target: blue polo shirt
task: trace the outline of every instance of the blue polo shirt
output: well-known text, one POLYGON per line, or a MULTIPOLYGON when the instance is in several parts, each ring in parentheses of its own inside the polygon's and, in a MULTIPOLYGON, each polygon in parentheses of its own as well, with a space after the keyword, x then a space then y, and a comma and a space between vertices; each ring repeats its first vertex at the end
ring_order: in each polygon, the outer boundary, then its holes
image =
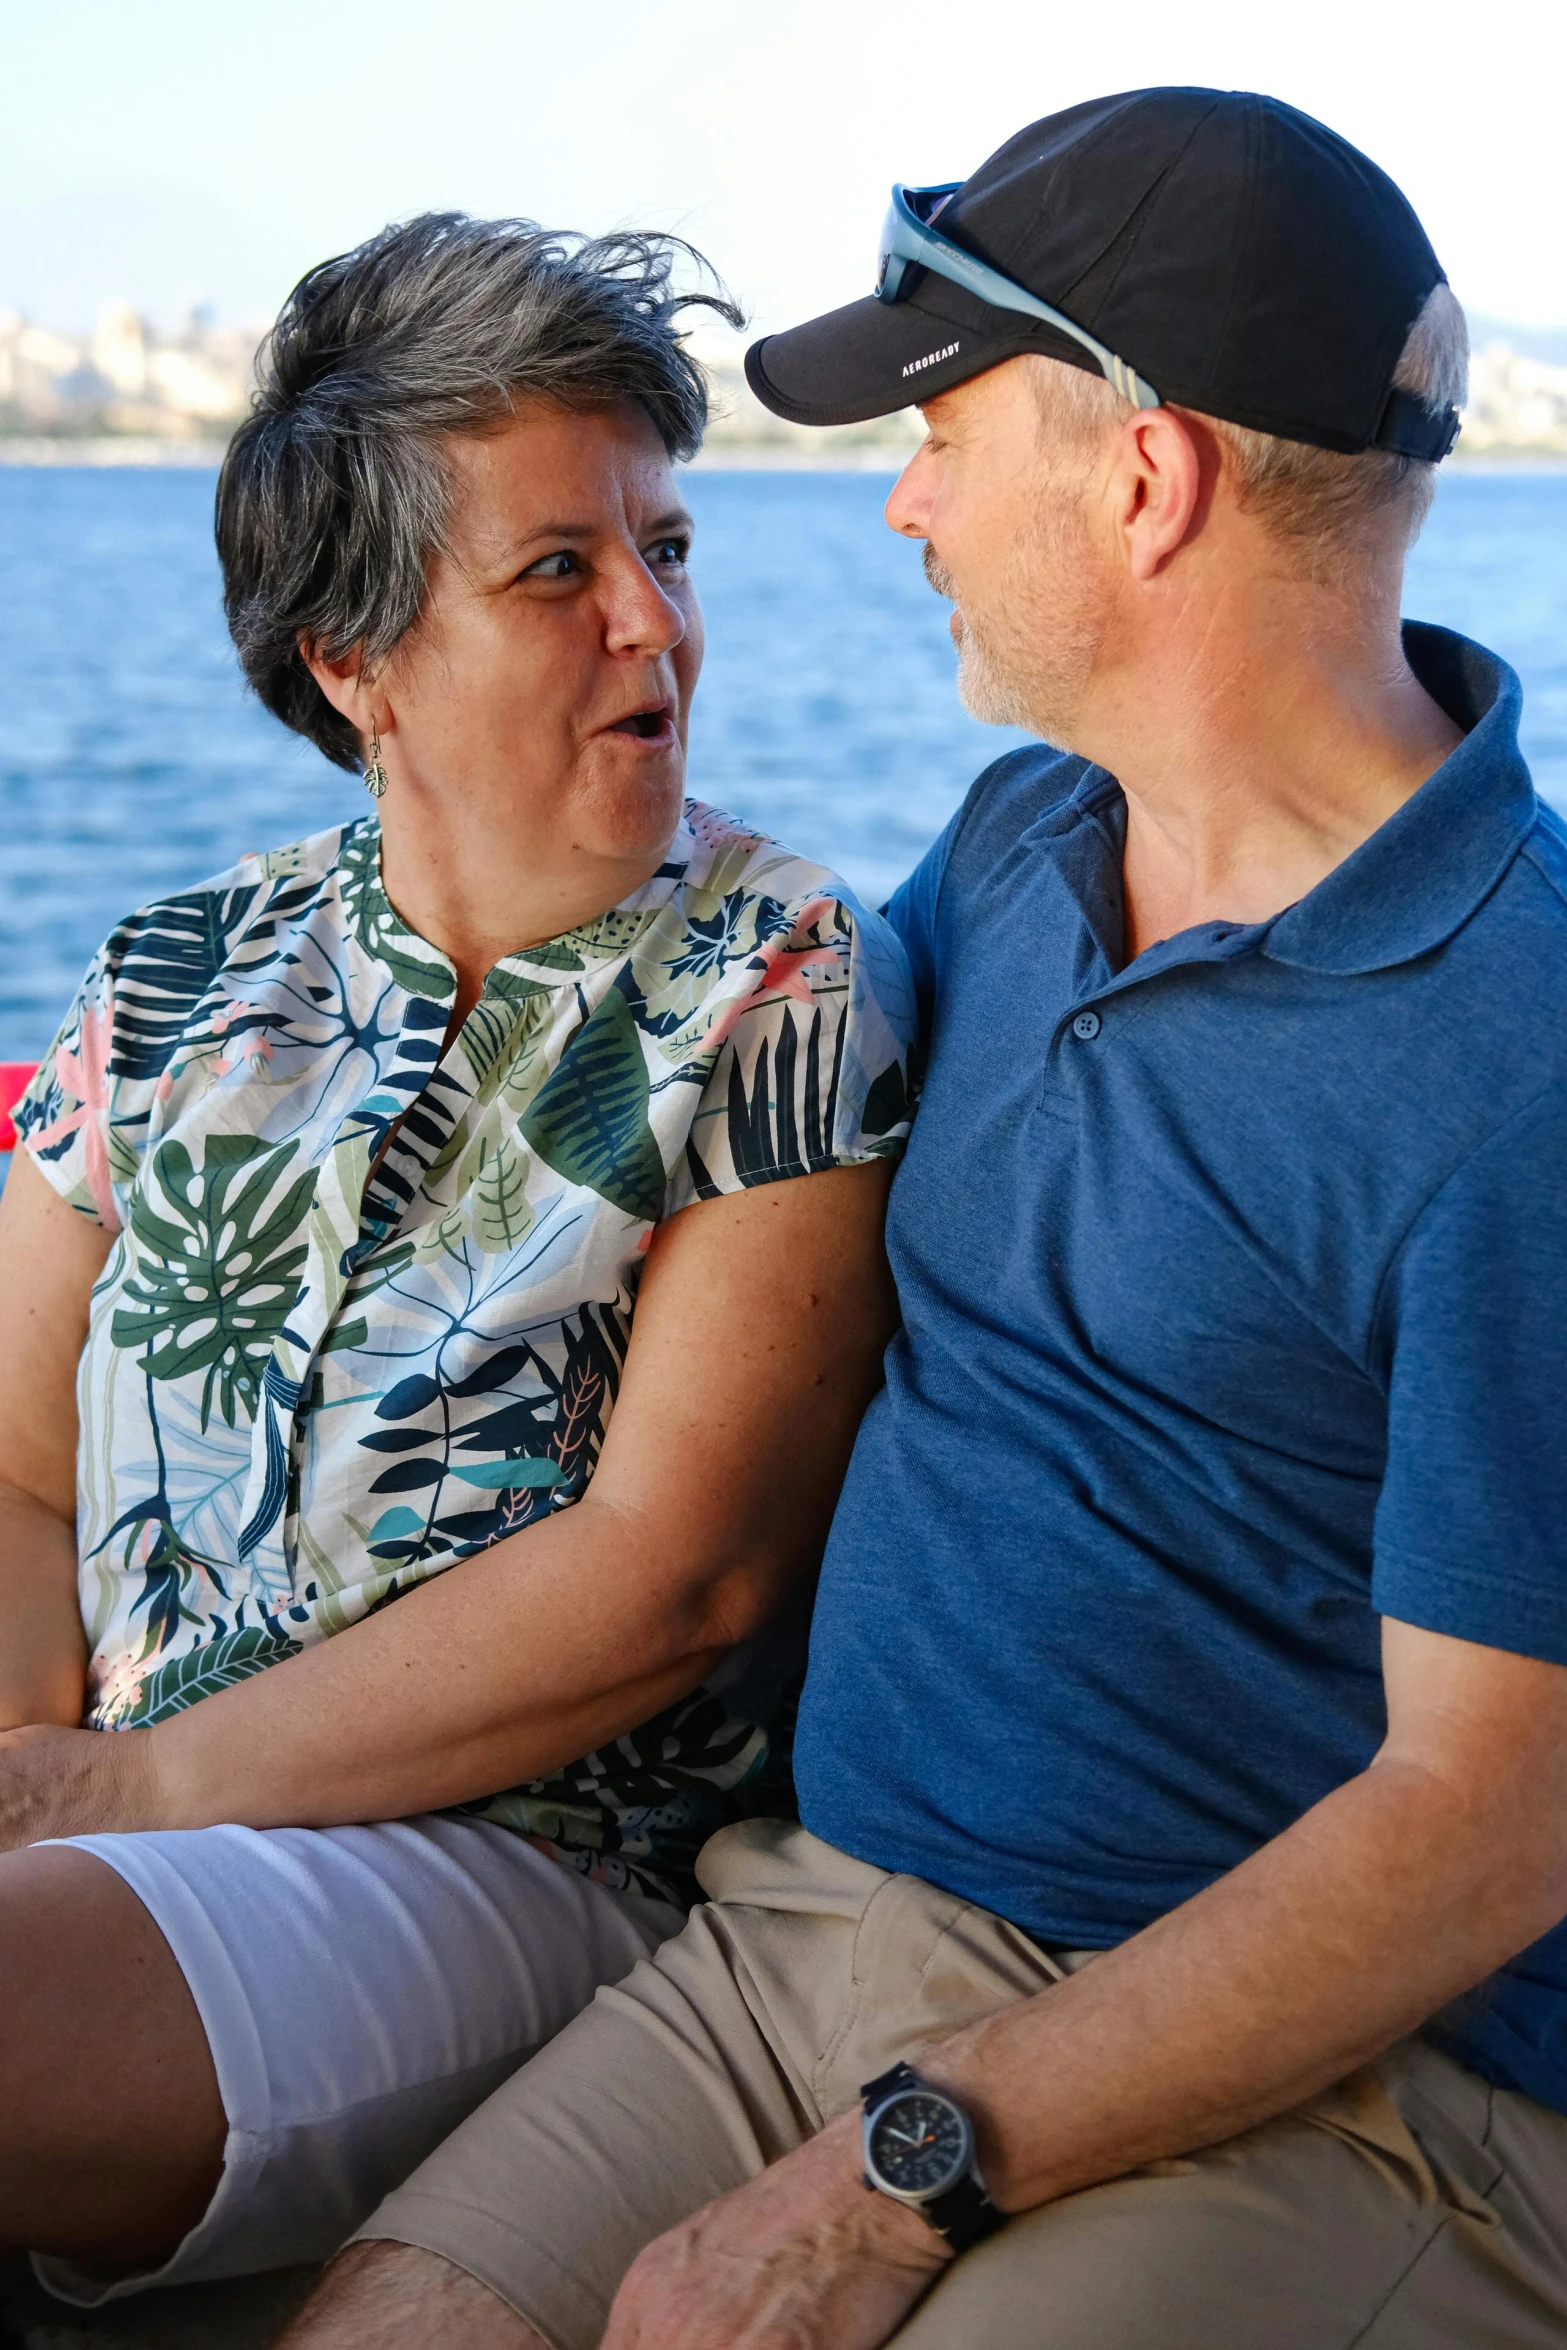
MULTIPOLYGON (((919 1875, 1004 1915, 1046 1943, 1108 1947, 1200 1891, 1368 1763, 1385 1731, 1379 1616, 1567 1665, 1567 828, 1538 802, 1517 745, 1518 680, 1482 648, 1411 624, 1408 657, 1467 738, 1401 809, 1304 899, 1268 922, 1200 924, 1122 964, 1123 794, 1105 771, 1039 747, 997 762, 892 905, 925 1008, 929 1071, 887 1224, 904 1323, 856 1446, 821 1576, 796 1760, 803 1817, 812 1831, 878 1866, 919 1875)), ((1474 2001, 1449 2036, 1474 2065, 1567 2111, 1567 1928, 1556 1931, 1474 2001)))

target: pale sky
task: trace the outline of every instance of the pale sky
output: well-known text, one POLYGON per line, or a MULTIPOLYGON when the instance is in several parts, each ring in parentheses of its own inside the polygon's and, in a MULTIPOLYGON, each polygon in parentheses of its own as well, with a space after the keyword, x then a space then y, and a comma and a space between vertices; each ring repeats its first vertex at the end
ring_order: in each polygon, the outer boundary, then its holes
POLYGON ((301 270, 395 217, 432 206, 520 214, 590 230, 624 223, 679 229, 707 251, 765 331, 867 291, 888 183, 960 179, 1022 124, 1087 96, 1164 81, 1259 88, 1305 108, 1357 142, 1397 178, 1419 209, 1458 294, 1473 311, 1537 325, 1567 325, 1559 81, 1564 43, 1561 2, 1428 0, 1412 8, 1333 0, 1286 8, 1271 0, 945 0, 802 0, 796 5, 714 0, 331 0, 0 0, 0 304, 64 326, 85 324, 115 294, 165 321, 202 296, 229 322, 265 321, 301 270))

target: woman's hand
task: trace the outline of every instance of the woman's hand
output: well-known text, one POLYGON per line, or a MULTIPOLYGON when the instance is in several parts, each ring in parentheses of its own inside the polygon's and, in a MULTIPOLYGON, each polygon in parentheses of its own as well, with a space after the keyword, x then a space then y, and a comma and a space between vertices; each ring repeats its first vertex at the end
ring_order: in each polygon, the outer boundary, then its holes
POLYGON ((111 1733, 35 1725, 0 1733, 0 1850, 14 1849, 51 1838, 97 1832, 125 1832, 158 1827, 158 1789, 147 1731, 111 1733))

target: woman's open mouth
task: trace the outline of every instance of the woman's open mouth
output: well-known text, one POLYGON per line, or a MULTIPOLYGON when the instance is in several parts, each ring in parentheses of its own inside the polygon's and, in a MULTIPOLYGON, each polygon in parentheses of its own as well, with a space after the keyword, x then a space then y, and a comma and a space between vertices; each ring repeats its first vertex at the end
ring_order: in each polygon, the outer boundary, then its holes
POLYGON ((650 742, 662 741, 673 736, 673 712, 668 705, 656 705, 630 714, 605 730, 621 735, 628 735, 640 740, 650 742))

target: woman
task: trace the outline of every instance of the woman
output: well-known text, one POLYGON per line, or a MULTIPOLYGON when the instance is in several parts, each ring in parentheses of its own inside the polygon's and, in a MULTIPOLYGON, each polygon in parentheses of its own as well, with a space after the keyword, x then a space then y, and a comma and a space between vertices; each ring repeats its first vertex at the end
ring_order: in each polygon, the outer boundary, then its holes
POLYGON ((878 1228, 905 1114, 906 981, 892 940, 827 874, 680 795, 701 632, 673 463, 700 439, 703 387, 678 338, 669 246, 634 237, 572 247, 525 224, 428 217, 311 273, 285 306, 218 494, 227 611, 245 670, 269 709, 371 787, 370 814, 133 916, 108 939, 16 1122, 25 1139, 0 1210, 0 1285, 12 1317, 0 1397, 9 1439, 0 1517, 0 2245, 42 2253, 47 2282, 74 2299, 322 2256, 500 2077, 678 1922, 697 1846, 726 1816, 767 1805, 790 1632, 892 1318, 878 1228))

